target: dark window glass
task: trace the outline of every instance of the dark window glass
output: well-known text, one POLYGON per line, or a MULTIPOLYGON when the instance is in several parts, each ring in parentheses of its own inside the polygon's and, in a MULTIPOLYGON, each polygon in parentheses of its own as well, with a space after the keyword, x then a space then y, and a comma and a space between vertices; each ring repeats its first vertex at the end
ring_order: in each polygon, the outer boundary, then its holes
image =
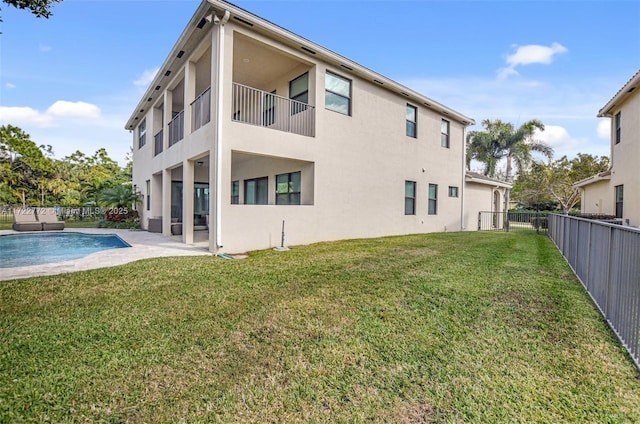
POLYGON ((231 204, 239 204, 239 182, 237 179, 236 181, 232 181, 231 194, 231 204))
POLYGON ((301 171, 282 174, 276 176, 276 205, 300 205, 301 199, 301 171))
POLYGON ((449 136, 450 125, 449 121, 442 119, 441 124, 441 146, 444 147, 448 148, 450 147, 450 143, 449 136))
POLYGON ((406 135, 410 137, 417 138, 417 108, 413 106, 407 104, 406 109, 406 135))
POLYGON ((429 215, 433 215, 437 214, 437 184, 429 184, 428 197, 428 213, 429 215))
POLYGON ((250 179, 244 181, 244 203, 248 205, 257 204, 262 205, 266 205, 268 202, 268 177, 260 177, 262 178, 250 179))
POLYGON ((405 181, 405 215, 415 215, 415 204, 416 182, 410 181, 405 181))
POLYGON ((351 81, 345 78, 329 72, 327 72, 325 78, 325 87, 326 91, 325 96, 325 105, 326 109, 332 110, 347 115, 351 115, 351 81))
POLYGON ((616 204, 615 208, 616 218, 622 218, 623 216, 623 207, 624 189, 623 185, 617 185, 619 186, 615 186, 615 198, 616 204))

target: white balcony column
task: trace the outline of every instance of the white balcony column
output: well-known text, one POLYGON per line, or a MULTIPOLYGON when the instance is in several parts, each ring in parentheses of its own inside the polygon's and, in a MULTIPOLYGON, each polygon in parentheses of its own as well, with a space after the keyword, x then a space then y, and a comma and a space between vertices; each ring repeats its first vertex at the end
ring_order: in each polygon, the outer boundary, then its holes
POLYGON ((169 146, 169 130, 168 125, 172 118, 172 91, 168 90, 164 90, 163 123, 163 151, 167 150, 169 146))
MULTIPOLYGON (((229 11, 225 11, 223 16, 213 23, 217 29, 212 31, 212 36, 211 97, 212 120, 215 126, 215 133, 213 143, 214 147, 213 151, 213 155, 210 155, 210 165, 215 164, 215 166, 210 166, 210 196, 215 199, 215 206, 213 210, 214 220, 213 226, 215 235, 215 249, 223 248, 222 231, 222 218, 221 214, 222 206, 222 148, 224 120, 223 115, 223 109, 224 103, 223 99, 225 78, 225 27, 230 15, 229 11), (214 183, 216 188, 212 188, 214 183)), ((231 94, 231 84, 226 91, 231 94)), ((231 104, 230 96, 227 103, 231 104)), ((229 74, 231 80, 232 73, 229 74)), ((231 61, 228 67, 231 67, 231 61)), ((212 220, 210 216, 210 224, 212 220)))
POLYGON ((184 137, 192 133, 192 115, 193 113, 191 103, 195 100, 196 92, 196 63, 189 61, 185 64, 184 91, 184 137))
POLYGON ((164 169, 162 172, 162 203, 161 207, 162 225, 162 234, 167 237, 171 235, 171 198, 172 190, 171 192, 172 173, 171 169, 164 169))
POLYGON ((182 237, 182 242, 186 244, 193 244, 194 232, 194 182, 195 178, 194 175, 195 172, 194 161, 187 159, 183 160, 183 186, 182 237))
POLYGON ((151 178, 151 210, 150 212, 152 217, 162 216, 162 192, 163 188, 162 178, 162 174, 154 174, 151 178))
POLYGON ((209 225, 208 229, 209 235, 209 251, 213 253, 217 253, 219 247, 217 241, 217 235, 219 230, 218 225, 218 216, 219 212, 216 201, 218 185, 216 181, 217 176, 216 163, 216 158, 213 149, 209 151, 209 186, 210 190, 209 201, 209 225))

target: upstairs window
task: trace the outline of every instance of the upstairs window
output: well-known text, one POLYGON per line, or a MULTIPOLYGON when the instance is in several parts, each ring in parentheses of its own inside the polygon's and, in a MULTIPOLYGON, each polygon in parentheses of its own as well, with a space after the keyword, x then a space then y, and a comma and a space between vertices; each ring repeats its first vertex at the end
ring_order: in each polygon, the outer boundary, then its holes
POLYGON ((428 214, 431 215, 436 215, 437 213, 437 191, 438 187, 437 184, 429 184, 428 199, 428 214))
POLYGON ((276 175, 276 205, 300 205, 301 195, 301 171, 276 175))
POLYGON ((406 135, 410 137, 417 138, 417 107, 407 104, 406 107, 406 135))
POLYGON ((345 78, 327 71, 325 78, 325 105, 326 109, 351 116, 351 80, 345 78))
POLYGON ((453 197, 455 198, 459 197, 458 194, 458 187, 454 186, 449 186, 448 190, 449 196, 449 197, 453 197))
POLYGON ((289 84, 289 95, 290 99, 296 101, 291 103, 291 114, 293 115, 306 110, 308 102, 309 93, 308 86, 309 77, 308 72, 301 75, 293 80, 289 84))
POLYGON ((143 147, 146 143, 146 119, 144 119, 140 124, 138 128, 138 148, 139 148, 143 147))
POLYGON ((447 148, 451 147, 450 146, 450 141, 449 136, 450 124, 448 120, 442 119, 441 124, 441 146, 447 148))
POLYGON ((616 218, 622 218, 623 216, 623 199, 624 189, 623 185, 617 185, 619 186, 615 186, 615 210, 616 218))
POLYGON ((416 182, 410 181, 405 181, 405 215, 415 215, 415 206, 416 182))
POLYGON ((251 179, 244 181, 244 203, 248 205, 266 205, 268 202, 268 177, 263 177, 259 178, 251 179))
POLYGON ((615 144, 619 144, 621 140, 621 112, 618 112, 615 116, 615 144))

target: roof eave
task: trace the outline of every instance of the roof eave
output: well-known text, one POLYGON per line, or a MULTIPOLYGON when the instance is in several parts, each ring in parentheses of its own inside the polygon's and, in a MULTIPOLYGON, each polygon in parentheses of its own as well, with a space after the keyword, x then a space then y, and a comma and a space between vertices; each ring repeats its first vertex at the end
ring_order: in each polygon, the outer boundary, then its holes
POLYGON ((184 46, 196 28, 199 21, 209 12, 211 6, 206 0, 202 1, 178 39, 174 46, 158 71, 152 82, 147 89, 131 115, 124 128, 131 131, 139 122, 136 118, 141 112, 139 111, 146 109, 148 103, 147 99, 152 98, 157 86, 162 86, 162 80, 169 77, 164 75, 174 61, 182 46, 184 46))
POLYGON ((640 70, 638 70, 630 79, 599 111, 597 117, 612 117, 614 108, 618 105, 622 104, 629 97, 636 94, 640 88, 640 70))
POLYGON ((166 71, 172 64, 181 48, 188 40, 196 28, 199 21, 212 9, 224 9, 229 11, 232 16, 236 16, 247 22, 251 23, 254 29, 259 29, 291 44, 297 45, 303 53, 315 58, 324 60, 332 64, 395 93, 406 97, 407 101, 411 101, 421 105, 463 124, 465 127, 475 125, 475 120, 409 88, 389 78, 375 72, 311 41, 224 0, 203 0, 184 30, 139 103, 127 122, 125 129, 132 130, 138 123, 136 119, 148 103, 146 99, 150 98, 165 76, 166 71), (308 53, 309 49, 316 54, 308 53))

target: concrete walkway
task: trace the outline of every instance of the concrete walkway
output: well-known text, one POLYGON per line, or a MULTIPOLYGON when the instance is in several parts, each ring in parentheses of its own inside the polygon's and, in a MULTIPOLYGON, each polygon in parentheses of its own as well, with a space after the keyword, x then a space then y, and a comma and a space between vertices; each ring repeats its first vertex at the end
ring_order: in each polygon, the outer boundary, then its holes
MULTIPOLYGON (((167 238, 160 234, 137 230, 99 229, 95 228, 69 228, 62 232, 76 232, 88 234, 116 234, 132 246, 128 248, 111 249, 91 254, 85 257, 68 261, 30 266, 9 268, 0 268, 0 280, 5 280, 55 274, 115 266, 142 259, 157 257, 178 256, 211 255, 207 248, 208 242, 198 242, 193 245, 187 245, 180 242, 178 237, 167 238)), ((0 230, 0 235, 9 234, 22 234, 12 230, 0 230)), ((34 254, 27 249, 24 254, 34 254)))

